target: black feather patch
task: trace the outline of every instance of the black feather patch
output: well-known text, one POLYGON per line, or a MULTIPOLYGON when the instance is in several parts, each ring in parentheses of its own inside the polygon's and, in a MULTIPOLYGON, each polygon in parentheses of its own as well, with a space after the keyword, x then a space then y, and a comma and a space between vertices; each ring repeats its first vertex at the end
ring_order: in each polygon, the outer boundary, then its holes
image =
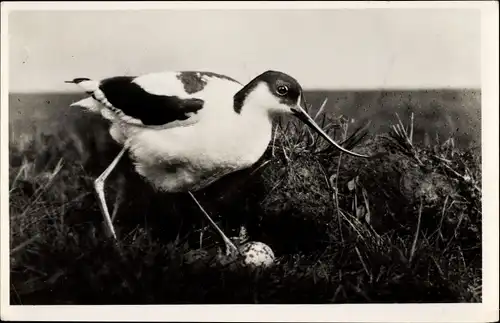
POLYGON ((77 84, 84 81, 90 81, 90 79, 88 78, 76 78, 72 81, 76 84, 77 84))
POLYGON ((207 82, 203 80, 203 76, 213 77, 217 78, 224 79, 234 82, 239 83, 239 82, 227 76, 211 72, 184 71, 179 73, 177 77, 184 85, 184 90, 189 94, 195 93, 201 91, 205 87, 207 82))
POLYGON ((194 98, 188 99, 181 99, 176 96, 169 96, 157 95, 149 93, 133 82, 136 77, 128 76, 119 76, 106 79, 101 82, 100 88, 110 103, 125 114, 129 116, 140 120, 144 125, 157 126, 180 120, 185 120, 189 118, 188 113, 196 113, 204 107, 204 100, 194 98))
POLYGON ((87 78, 76 78, 70 81, 65 81, 65 83, 78 84, 81 82, 85 81, 89 81, 91 79, 87 78))

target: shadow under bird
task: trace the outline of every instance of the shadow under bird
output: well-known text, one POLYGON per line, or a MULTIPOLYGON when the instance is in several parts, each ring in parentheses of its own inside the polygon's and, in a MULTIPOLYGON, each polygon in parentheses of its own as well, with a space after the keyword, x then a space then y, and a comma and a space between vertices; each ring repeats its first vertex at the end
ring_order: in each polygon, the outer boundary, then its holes
POLYGON ((104 182, 127 150, 138 173, 159 191, 168 192, 187 192, 198 205, 213 227, 218 231, 225 243, 227 252, 235 251, 235 246, 201 207, 192 193, 204 188, 229 173, 251 167, 265 153, 272 136, 272 119, 278 115, 294 115, 316 131, 333 146, 348 154, 360 157, 370 157, 346 150, 329 137, 306 112, 306 103, 301 85, 292 77, 279 71, 267 71, 257 76, 247 84, 243 84, 229 77, 211 72, 183 71, 167 71, 136 76, 119 76, 98 80, 79 78, 66 82, 78 85, 90 96, 72 104, 100 114, 110 122, 110 134, 123 148, 107 168, 95 181, 95 188, 106 226, 112 236, 117 238, 105 199, 104 182))

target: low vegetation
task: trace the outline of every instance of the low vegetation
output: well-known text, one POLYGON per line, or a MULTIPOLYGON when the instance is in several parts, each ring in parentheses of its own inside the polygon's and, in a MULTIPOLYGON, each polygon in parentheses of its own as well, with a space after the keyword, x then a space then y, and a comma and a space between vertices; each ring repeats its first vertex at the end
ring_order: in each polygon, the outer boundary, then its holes
POLYGON ((110 140, 102 122, 90 120, 96 130, 86 138, 74 135, 65 130, 50 135, 38 134, 22 142, 14 139, 10 143, 10 188, 11 304, 170 304, 217 303, 352 303, 423 302, 481 302, 481 163, 478 149, 457 148, 452 139, 424 147, 413 142, 413 120, 401 121, 395 114, 390 132, 369 136, 366 127, 351 130, 346 120, 328 118, 321 107, 315 114, 318 122, 333 136, 355 151, 377 155, 369 160, 340 154, 303 126, 293 122, 277 122, 274 137, 267 152, 253 168, 224 178, 208 189, 196 194, 203 206, 230 236, 236 236, 241 224, 246 223, 251 240, 261 241, 272 247, 277 258, 276 265, 268 270, 225 266, 208 258, 188 262, 186 256, 190 250, 201 249, 211 252, 224 245, 216 233, 204 228, 207 224, 194 203, 185 195, 157 194, 134 173, 129 160, 124 160, 107 183, 107 201, 116 216, 115 223, 120 242, 118 246, 106 237, 93 189, 93 181, 119 150, 110 140))

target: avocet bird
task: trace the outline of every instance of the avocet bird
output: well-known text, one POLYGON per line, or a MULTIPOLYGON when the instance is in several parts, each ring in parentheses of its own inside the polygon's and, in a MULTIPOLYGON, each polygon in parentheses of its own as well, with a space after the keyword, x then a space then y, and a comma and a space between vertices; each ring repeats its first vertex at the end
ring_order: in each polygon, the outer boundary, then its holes
MULTIPOLYGON (((245 85, 229 77, 209 72, 184 71, 151 73, 140 76, 118 76, 97 81, 86 78, 77 78, 66 83, 76 83, 91 96, 70 105, 82 107, 100 114, 111 122, 110 134, 123 148, 107 168, 95 181, 95 187, 107 229, 116 240, 116 235, 107 206, 104 193, 104 182, 127 150, 135 166, 135 170, 159 191, 170 192, 187 192, 197 202, 192 193, 206 187, 218 179, 232 172, 250 167, 263 155, 272 137, 272 120, 274 116, 286 114, 294 115, 311 127, 336 148, 348 154, 360 157, 368 157, 344 149, 331 139, 313 120, 305 110, 306 104, 301 86, 293 77, 278 71, 266 71, 245 85)), ((227 250, 234 250, 234 245, 205 213, 208 219, 225 241, 227 250)))

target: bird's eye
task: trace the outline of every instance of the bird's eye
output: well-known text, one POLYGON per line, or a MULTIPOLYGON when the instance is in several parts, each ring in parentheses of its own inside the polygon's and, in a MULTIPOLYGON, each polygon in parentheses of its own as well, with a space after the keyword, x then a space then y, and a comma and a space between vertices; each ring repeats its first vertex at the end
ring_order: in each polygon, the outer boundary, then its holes
POLYGON ((277 88, 277 93, 282 96, 286 95, 288 92, 288 87, 284 85, 279 85, 277 88))

